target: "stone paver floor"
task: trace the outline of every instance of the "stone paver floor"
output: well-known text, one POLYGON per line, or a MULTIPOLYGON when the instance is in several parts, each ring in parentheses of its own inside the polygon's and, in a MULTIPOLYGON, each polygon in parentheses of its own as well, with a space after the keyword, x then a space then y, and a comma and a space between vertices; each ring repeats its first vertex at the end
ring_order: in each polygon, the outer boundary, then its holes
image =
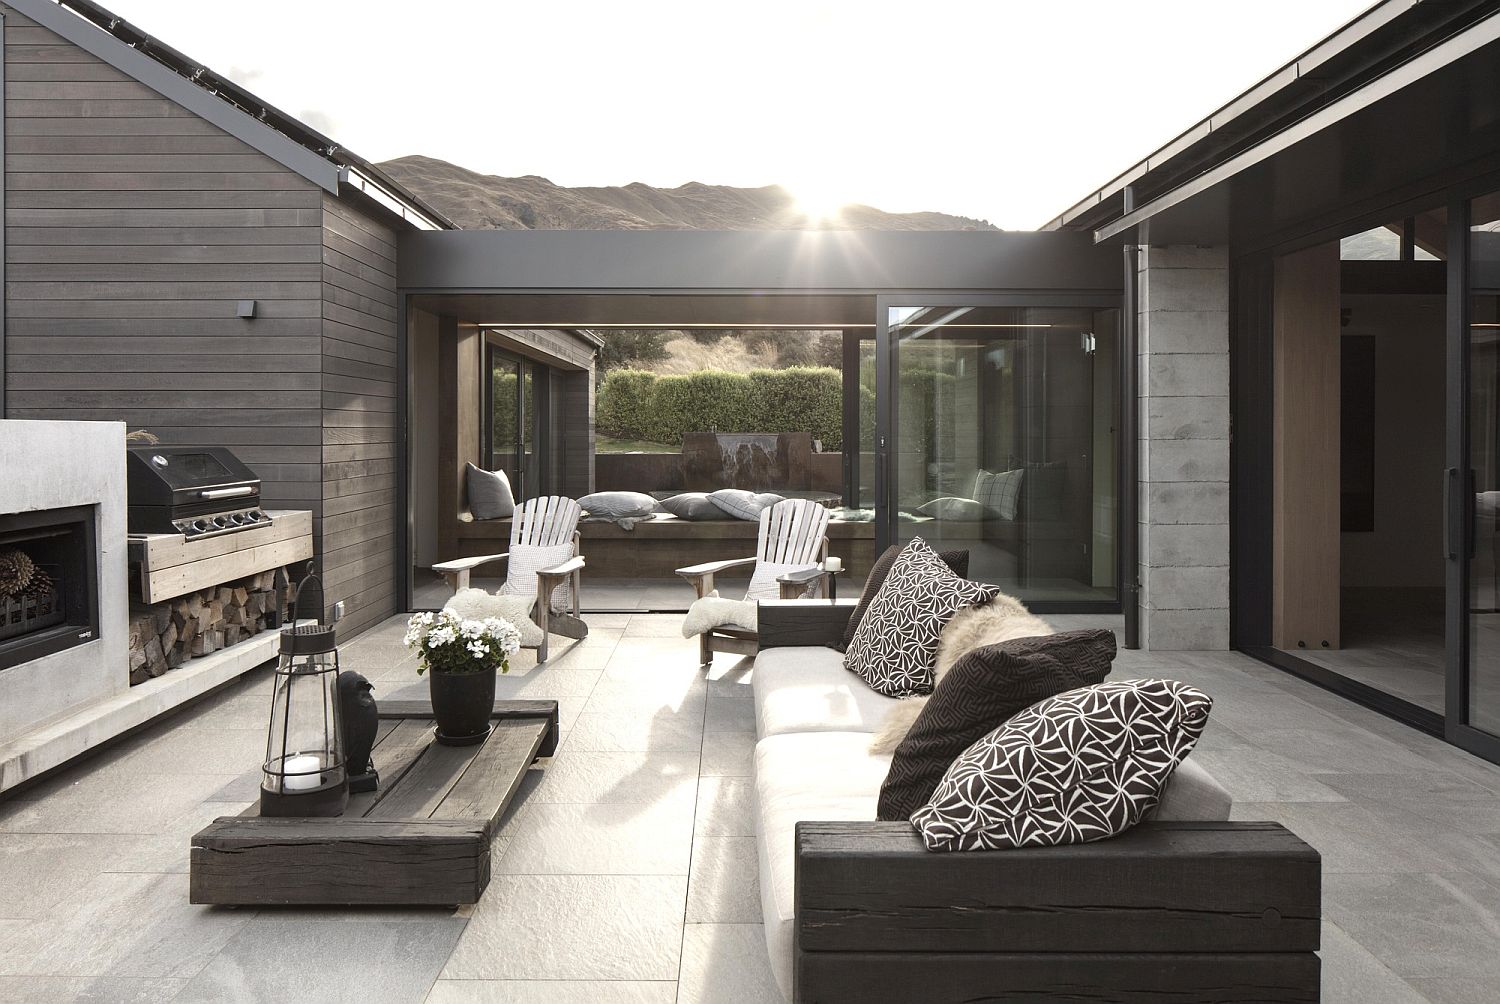
MULTIPOLYGON (((480 905, 460 910, 228 910, 187 904, 188 839, 215 816, 238 813, 256 797, 270 674, 262 670, 190 709, 0 802, 0 1001, 485 1001, 564 1002, 775 1001, 760 924, 751 804, 752 711, 748 663, 722 656, 706 679, 673 615, 591 615, 591 636, 538 669, 527 652, 500 685, 501 695, 558 699, 564 732, 558 756, 530 775, 497 840, 493 880, 480 905)), ((1200 685, 1216 699, 1211 725, 1195 755, 1232 790, 1239 819, 1281 819, 1325 855, 1324 986, 1327 1001, 1492 1001, 1500 981, 1500 770, 1236 653, 1121 653, 1115 676, 1168 676, 1200 685)), ((378 698, 424 694, 395 619, 342 647, 344 662, 375 680, 378 698)), ((1059 627, 1108 622, 1109 618, 1055 617, 1059 627)))

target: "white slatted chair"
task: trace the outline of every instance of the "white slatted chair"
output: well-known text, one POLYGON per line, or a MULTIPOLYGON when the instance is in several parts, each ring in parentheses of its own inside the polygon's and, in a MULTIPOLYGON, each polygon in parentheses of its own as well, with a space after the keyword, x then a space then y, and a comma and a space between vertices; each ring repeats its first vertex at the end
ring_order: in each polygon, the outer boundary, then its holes
MULTIPOLYGON (((795 599, 805 596, 826 595, 828 574, 824 569, 830 544, 826 535, 831 514, 827 508, 813 501, 802 499, 786 499, 761 511, 756 556, 711 562, 677 569, 676 573, 692 583, 699 599, 714 591, 714 575, 725 570, 750 564, 754 566, 746 600, 795 599)), ((715 650, 749 656, 757 651, 756 632, 723 626, 700 635, 700 663, 709 666, 715 650)))
POLYGON ((553 633, 578 640, 587 636, 588 630, 580 615, 579 597, 584 559, 580 552, 581 538, 577 528, 582 515, 581 506, 571 498, 548 495, 527 500, 512 516, 509 550, 505 553, 462 558, 433 565, 433 570, 442 573, 455 593, 470 586, 471 571, 485 564, 505 560, 507 577, 499 593, 537 595, 532 617, 543 635, 538 650, 538 664, 548 658, 548 634, 553 633))

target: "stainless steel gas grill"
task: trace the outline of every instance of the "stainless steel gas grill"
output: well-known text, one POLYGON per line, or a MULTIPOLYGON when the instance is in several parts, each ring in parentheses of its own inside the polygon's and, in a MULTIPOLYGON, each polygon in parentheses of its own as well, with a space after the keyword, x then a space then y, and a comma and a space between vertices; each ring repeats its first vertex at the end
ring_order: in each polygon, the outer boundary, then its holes
POLYGON ((261 480, 226 448, 156 446, 131 447, 128 451, 128 529, 131 534, 180 533, 190 540, 242 531, 269 524, 272 520, 260 507, 261 480))

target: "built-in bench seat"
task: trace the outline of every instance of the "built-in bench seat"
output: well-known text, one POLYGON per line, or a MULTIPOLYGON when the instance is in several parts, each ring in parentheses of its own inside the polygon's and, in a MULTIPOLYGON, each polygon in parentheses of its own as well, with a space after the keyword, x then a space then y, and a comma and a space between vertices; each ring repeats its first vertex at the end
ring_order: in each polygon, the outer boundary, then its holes
MULTIPOLYGON (((628 530, 614 522, 585 520, 578 526, 590 578, 651 578, 674 579, 677 568, 714 560, 755 554, 759 522, 735 519, 690 521, 659 513, 654 518, 637 522, 628 530)), ((832 554, 843 559, 850 578, 857 582, 864 577, 874 559, 874 523, 833 520, 828 529, 832 554)), ((510 519, 476 520, 468 513, 461 513, 455 528, 455 553, 444 558, 466 557, 503 551, 510 537, 510 519)))

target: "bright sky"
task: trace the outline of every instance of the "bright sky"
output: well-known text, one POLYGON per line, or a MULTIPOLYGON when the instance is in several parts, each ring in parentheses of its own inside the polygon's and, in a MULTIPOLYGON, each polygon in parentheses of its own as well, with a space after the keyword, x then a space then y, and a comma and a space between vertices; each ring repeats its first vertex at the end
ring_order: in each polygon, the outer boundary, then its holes
POLYGON ((418 152, 491 175, 542 175, 561 185, 783 184, 812 202, 859 201, 890 211, 934 210, 983 218, 1005 228, 1030 229, 1047 221, 1366 8, 1371 0, 972 0, 686 2, 410 0, 104 0, 116 13, 375 162, 418 152))

